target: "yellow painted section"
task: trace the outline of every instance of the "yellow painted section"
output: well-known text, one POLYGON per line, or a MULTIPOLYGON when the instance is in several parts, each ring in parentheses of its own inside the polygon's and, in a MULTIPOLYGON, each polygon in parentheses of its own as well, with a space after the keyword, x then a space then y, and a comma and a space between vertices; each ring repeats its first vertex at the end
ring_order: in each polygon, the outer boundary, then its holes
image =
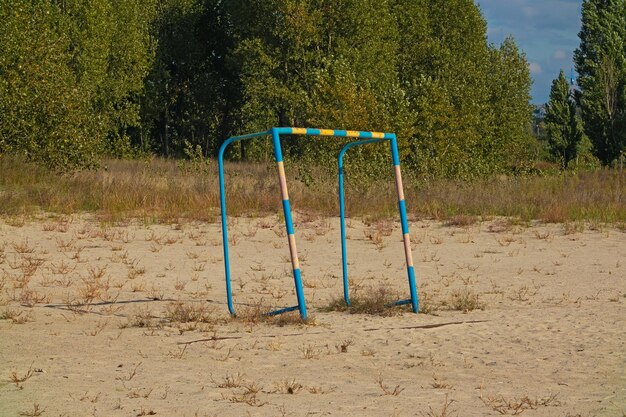
POLYGON ((292 233, 291 235, 288 235, 288 240, 289 244, 292 267, 294 270, 300 268, 299 260, 298 258, 295 237, 292 233))
POLYGON ((333 136, 334 134, 334 130, 324 129, 320 129, 320 135, 325 136, 333 136))
POLYGON ((403 235, 403 237, 405 252, 407 266, 414 266, 413 264, 411 246, 410 240, 410 236, 408 233, 403 235))
POLYGON ((394 166, 396 185, 398 197, 399 202, 400 201, 405 199, 405 196, 403 190, 403 185, 400 167, 401 166, 398 165, 394 166))
POLYGON ((350 137, 359 137, 359 132, 357 131, 347 131, 347 136, 350 137))
POLYGON ((277 167, 279 176, 279 181, 281 190, 282 200, 288 200, 289 198, 286 180, 286 176, 283 163, 282 161, 277 163, 277 167))
POLYGON ((373 138, 384 138, 385 134, 381 132, 371 132, 373 138))
POLYGON ((306 134, 306 129, 304 128, 292 128, 292 134, 306 134))

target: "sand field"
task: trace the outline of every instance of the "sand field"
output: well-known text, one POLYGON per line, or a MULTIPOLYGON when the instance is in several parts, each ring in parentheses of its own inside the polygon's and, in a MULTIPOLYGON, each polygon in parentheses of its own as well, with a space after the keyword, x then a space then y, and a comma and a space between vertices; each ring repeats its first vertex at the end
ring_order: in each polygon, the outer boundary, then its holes
MULTIPOLYGON (((391 316, 359 314, 324 309, 342 295, 339 221, 296 213, 294 220, 310 321, 302 325, 293 314, 265 322, 256 313, 259 309, 296 304, 284 226, 277 217, 231 219, 231 260, 235 306, 243 317, 231 319, 226 310, 220 223, 144 224, 105 224, 88 216, 3 219, 0 226, 0 416, 500 416, 624 416, 626 412, 626 232, 609 226, 546 224, 520 225, 498 218, 461 226, 432 221, 412 221, 410 225, 418 289, 426 315, 402 310, 391 316)), ((399 223, 348 221, 348 249, 351 286, 354 298, 386 288, 408 296, 399 223)))

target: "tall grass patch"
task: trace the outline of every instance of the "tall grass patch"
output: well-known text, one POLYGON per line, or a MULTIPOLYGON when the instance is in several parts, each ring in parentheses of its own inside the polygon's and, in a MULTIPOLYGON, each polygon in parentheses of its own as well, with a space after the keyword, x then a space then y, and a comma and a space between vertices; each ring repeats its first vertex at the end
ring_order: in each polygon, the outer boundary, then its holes
MULTIPOLYGON (((58 174, 13 157, 1 156, 0 161, 0 215, 33 215, 42 212, 66 214, 86 212, 95 214, 106 220, 140 218, 157 221, 172 221, 183 219, 214 221, 219 215, 219 192, 216 163, 212 160, 201 170, 190 169, 175 161, 156 158, 144 160, 107 160, 97 169, 66 174, 58 174)), ((626 175, 620 170, 603 169, 590 172, 568 172, 545 176, 499 177, 468 182, 448 180, 425 182, 405 171, 405 192, 409 214, 414 218, 429 218, 446 221, 453 225, 470 223, 479 217, 502 216, 561 223, 587 220, 617 224, 626 223, 626 175)), ((225 165, 226 179, 227 207, 229 215, 262 215, 282 211, 275 163, 230 163, 225 165)), ((336 216, 338 212, 336 172, 326 167, 304 173, 294 164, 286 166, 290 199, 295 210, 312 212, 327 216, 336 216)), ((397 216, 397 199, 391 166, 388 177, 365 182, 356 177, 352 182, 348 171, 346 177, 346 209, 348 216, 380 219, 397 216)))

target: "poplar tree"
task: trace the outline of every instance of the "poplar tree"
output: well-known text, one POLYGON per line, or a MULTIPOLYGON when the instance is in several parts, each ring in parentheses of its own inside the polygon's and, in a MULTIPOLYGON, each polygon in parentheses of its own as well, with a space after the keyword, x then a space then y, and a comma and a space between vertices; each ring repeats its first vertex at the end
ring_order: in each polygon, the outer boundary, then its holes
POLYGON ((568 168, 569 163, 577 157, 580 145, 583 138, 583 132, 581 124, 577 114, 577 103, 562 69, 557 78, 553 80, 550 95, 550 99, 547 105, 545 121, 546 125, 548 145, 551 155, 559 161, 564 169, 568 168))
POLYGON ((582 90, 581 106, 585 132, 591 141, 595 155, 606 165, 611 163, 623 155, 626 148, 626 0, 584 0, 582 8, 582 27, 579 34, 580 44, 574 55, 576 69, 579 75, 578 84, 582 90))

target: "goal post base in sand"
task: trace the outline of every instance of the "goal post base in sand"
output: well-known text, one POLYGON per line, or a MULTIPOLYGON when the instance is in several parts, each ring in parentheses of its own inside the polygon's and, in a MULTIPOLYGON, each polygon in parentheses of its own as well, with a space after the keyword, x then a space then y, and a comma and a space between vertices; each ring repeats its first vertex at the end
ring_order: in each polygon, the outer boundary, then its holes
POLYGON ((393 305, 411 304, 412 310, 416 314, 419 310, 419 302, 416 288, 408 225, 397 143, 395 133, 286 127, 274 127, 269 130, 245 135, 230 137, 223 142, 218 153, 218 160, 221 219, 223 243, 226 287, 228 308, 231 315, 237 316, 233 304, 229 256, 223 157, 227 146, 235 142, 265 136, 272 137, 274 155, 277 166, 284 215, 297 300, 297 305, 270 311, 266 315, 276 315, 291 311, 298 310, 302 319, 306 319, 307 313, 292 218, 281 145, 281 135, 331 136, 336 137, 345 137, 362 139, 345 145, 338 155, 339 200, 340 206, 342 261, 344 296, 345 304, 350 305, 348 282, 345 222, 345 210, 343 176, 343 157, 348 149, 355 146, 388 141, 390 146, 396 186, 405 254, 410 295, 410 299, 397 301, 393 305))

